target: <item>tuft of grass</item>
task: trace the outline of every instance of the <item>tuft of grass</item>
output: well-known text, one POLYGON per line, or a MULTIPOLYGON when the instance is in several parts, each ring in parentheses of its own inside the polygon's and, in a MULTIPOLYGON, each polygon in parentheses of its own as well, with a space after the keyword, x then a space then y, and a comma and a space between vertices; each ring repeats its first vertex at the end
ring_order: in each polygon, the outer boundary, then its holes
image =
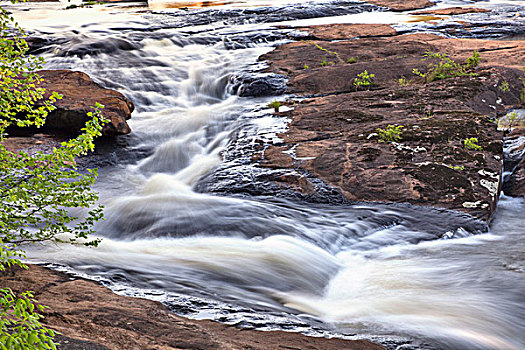
POLYGON ((356 61, 358 61, 356 57, 349 57, 351 58, 347 58, 346 63, 353 64, 358 62, 356 61))
POLYGON ((510 92, 510 87, 508 82, 506 81, 502 81, 500 85, 498 87, 499 90, 503 92, 510 92))
POLYGON ((383 143, 390 143, 395 142, 401 140, 401 138, 402 130, 403 126, 400 126, 388 125, 386 129, 377 128, 377 133, 378 131, 379 138, 378 142, 383 143))
POLYGON ((375 74, 369 73, 368 73, 366 69, 364 72, 358 74, 353 83, 356 89, 356 91, 361 87, 365 87, 368 89, 372 84, 372 80, 375 76, 375 74))
POLYGON ((399 77, 398 82, 400 85, 401 86, 405 87, 409 85, 409 83, 404 76, 400 78, 399 77))
POLYGON ((344 63, 343 59, 341 58, 337 52, 328 50, 329 49, 324 48, 318 44, 315 44, 315 47, 320 50, 329 54, 333 55, 337 58, 339 62, 344 63))
POLYGON ((268 104, 269 109, 270 108, 273 108, 275 112, 279 112, 279 108, 281 105, 282 104, 278 101, 277 100, 273 100, 272 102, 268 104))
POLYGON ((474 150, 478 151, 482 150, 482 147, 477 144, 478 143, 478 139, 476 138, 467 138, 469 139, 465 139, 464 142, 463 141, 465 147, 470 150, 474 150))

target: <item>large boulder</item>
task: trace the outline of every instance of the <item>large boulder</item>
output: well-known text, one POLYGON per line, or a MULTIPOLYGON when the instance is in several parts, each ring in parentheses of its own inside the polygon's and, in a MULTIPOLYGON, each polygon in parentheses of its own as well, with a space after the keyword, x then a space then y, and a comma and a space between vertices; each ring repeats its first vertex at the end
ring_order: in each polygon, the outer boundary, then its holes
POLYGON ((37 73, 45 80, 38 86, 46 88, 46 98, 53 92, 61 93, 64 97, 55 103, 56 110, 49 114, 45 126, 46 130, 57 130, 69 133, 76 133, 83 127, 88 119, 87 113, 92 111, 91 106, 95 106, 97 102, 105 106, 101 114, 110 121, 103 128, 103 135, 118 135, 131 133, 131 129, 125 120, 129 119, 134 108, 134 103, 119 92, 109 89, 104 88, 95 82, 85 73, 77 71, 63 70, 42 70, 37 73))

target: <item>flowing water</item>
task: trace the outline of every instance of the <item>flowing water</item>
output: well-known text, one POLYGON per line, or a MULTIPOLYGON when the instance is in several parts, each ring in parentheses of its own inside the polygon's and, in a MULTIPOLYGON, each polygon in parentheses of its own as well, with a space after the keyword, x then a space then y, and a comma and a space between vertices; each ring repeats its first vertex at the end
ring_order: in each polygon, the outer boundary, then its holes
MULTIPOLYGON (((523 241, 525 200, 502 197, 489 233, 480 234, 484 226, 459 213, 401 205, 359 205, 314 203, 280 194, 265 179, 273 172, 255 167, 250 161, 251 152, 259 145, 280 142, 276 134, 286 128, 286 120, 273 117, 266 106, 274 97, 239 97, 233 83, 245 74, 259 76, 264 64, 256 58, 286 40, 291 29, 278 29, 271 25, 346 22, 390 22, 407 31, 428 28, 411 22, 414 16, 391 13, 357 2, 246 0, 226 2, 153 2, 151 12, 139 4, 98 6, 88 9, 62 10, 66 4, 36 4, 17 6, 13 9, 23 26, 48 40, 38 52, 48 60, 47 68, 64 68, 84 71, 104 86, 117 89, 135 102, 136 109, 130 122, 134 134, 119 139, 114 150, 102 150, 93 158, 100 169, 96 189, 100 192, 106 219, 95 227, 103 242, 98 249, 67 246, 38 247, 29 254, 52 267, 101 281, 118 293, 161 300, 176 313, 194 318, 207 318, 247 328, 291 330, 313 335, 373 339, 390 348, 447 348, 514 349, 525 348, 525 245, 523 241), (267 195, 255 195, 254 186, 267 195)), ((490 36, 502 36, 524 8, 523 1, 487 1, 475 5, 502 8, 490 36)), ((437 6, 472 5, 474 1, 445 1, 437 6)), ((320 183, 318 188, 328 196, 331 189, 320 183)), ((467 16, 472 21, 483 21, 483 15, 467 16)))

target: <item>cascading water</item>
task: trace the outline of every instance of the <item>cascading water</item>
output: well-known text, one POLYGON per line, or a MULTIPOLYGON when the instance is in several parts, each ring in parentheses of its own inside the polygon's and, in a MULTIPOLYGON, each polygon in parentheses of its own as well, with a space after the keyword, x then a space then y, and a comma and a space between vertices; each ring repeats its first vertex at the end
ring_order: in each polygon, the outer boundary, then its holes
MULTIPOLYGON (((101 168, 96 188, 101 194, 106 220, 95 227, 103 242, 97 250, 78 246, 41 246, 31 251, 31 257, 60 269, 98 279, 117 292, 161 300, 177 313, 196 318, 209 318, 246 327, 294 330, 313 335, 330 335, 373 339, 392 347, 407 343, 414 348, 482 348, 517 349, 525 347, 524 263, 521 217, 525 201, 503 197, 490 233, 473 236, 465 226, 466 218, 456 213, 407 206, 314 204, 280 198, 239 195, 218 196, 194 191, 201 178, 218 167, 226 169, 223 184, 254 181, 257 175, 243 152, 258 141, 276 142, 276 132, 285 127, 284 121, 273 118, 265 107, 271 98, 245 98, 234 95, 229 84, 233 75, 262 68, 256 58, 286 39, 287 29, 276 29, 264 23, 268 13, 279 13, 271 21, 281 21, 349 14, 343 21, 366 17, 373 8, 352 3, 317 6, 324 11, 316 14, 314 1, 309 12, 297 5, 262 13, 260 19, 232 6, 223 11, 201 10, 185 17, 179 11, 141 14, 135 7, 110 7, 70 10, 66 19, 47 4, 27 12, 14 12, 25 26, 49 35, 50 45, 42 51, 50 69, 63 68, 85 71, 107 87, 118 89, 135 102, 137 109, 130 122, 134 134, 121 139, 120 149, 103 155, 113 164, 101 168)), ((380 20, 377 11, 367 18, 380 20)), ((384 13, 389 22, 396 16, 384 13)))

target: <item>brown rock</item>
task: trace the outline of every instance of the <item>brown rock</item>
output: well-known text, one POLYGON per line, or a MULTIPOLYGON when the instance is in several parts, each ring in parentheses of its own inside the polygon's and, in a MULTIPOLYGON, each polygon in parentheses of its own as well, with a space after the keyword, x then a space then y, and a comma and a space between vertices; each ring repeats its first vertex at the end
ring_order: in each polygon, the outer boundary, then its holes
POLYGON ((37 73, 45 80, 39 85, 46 89, 46 97, 53 92, 58 92, 64 96, 54 104, 58 108, 49 115, 46 122, 46 128, 59 130, 74 133, 78 132, 85 124, 88 119, 86 113, 91 112, 91 106, 95 106, 97 102, 105 106, 102 112, 103 116, 110 121, 103 128, 103 135, 110 135, 129 134, 131 130, 126 121, 131 117, 131 113, 134 109, 133 103, 119 92, 101 87, 96 83, 86 74, 82 72, 66 70, 42 70, 37 73))
POLYGON ((446 8, 430 10, 420 11, 410 13, 416 15, 456 15, 472 13, 482 13, 491 12, 487 9, 478 8, 464 7, 449 7, 451 8, 446 8))
POLYGON ((399 0, 366 0, 366 2, 375 5, 389 8, 392 11, 405 11, 426 8, 434 5, 434 3, 427 0, 405 0, 407 1, 399 0))
POLYGON ((339 188, 348 199, 357 201, 402 202, 447 208, 466 212, 481 220, 490 220, 498 198, 502 160, 502 133, 497 131, 492 119, 505 113, 506 109, 520 105, 519 92, 523 85, 520 79, 524 75, 520 70, 493 66, 520 66, 519 57, 525 57, 525 44, 502 41, 444 39, 433 35, 421 34, 331 42, 294 42, 279 47, 261 58, 270 61, 270 70, 289 76, 289 92, 314 97, 295 105, 295 110, 285 113, 292 119, 288 131, 281 136, 286 143, 279 148, 269 147, 263 157, 262 166, 288 168, 289 164, 289 150, 294 149, 297 158, 292 167, 304 170, 339 188), (458 62, 462 62, 477 49, 484 59, 481 67, 476 70, 476 75, 452 78, 426 83, 412 73, 414 68, 424 72, 429 61, 421 61, 426 51, 447 53, 458 62), (402 140, 395 144, 378 142, 377 129, 386 129, 388 125, 403 125, 402 140), (353 83, 355 76, 365 70, 376 75, 371 91, 357 91, 353 83), (469 138, 477 138, 483 150, 468 150, 462 142, 469 138), (507 81, 512 91, 504 92, 496 87, 503 81, 507 81), (349 64, 344 63, 348 57, 357 57, 357 63, 349 64), (403 77, 410 83, 402 87, 397 80, 403 77), (319 66, 322 60, 333 62, 327 66, 319 66), (504 51, 512 52, 514 56, 505 56, 504 51), (304 64, 315 68, 303 70, 304 64))
POLYGON ((396 34, 396 30, 389 25, 385 24, 378 25, 374 24, 356 24, 350 26, 346 24, 334 24, 329 26, 323 25, 319 25, 307 27, 300 27, 297 29, 308 31, 313 39, 322 40, 339 40, 350 39, 356 37, 372 37, 391 36, 396 34))
POLYGON ((64 274, 48 270, 38 266, 31 265, 28 271, 13 268, 4 276, 0 275, 1 288, 11 288, 17 292, 32 290, 39 301, 51 308, 45 310, 43 324, 62 333, 58 340, 69 341, 59 348, 68 349, 70 344, 80 345, 82 349, 142 350, 149 349, 232 349, 277 350, 287 349, 338 350, 343 349, 366 350, 380 350, 381 346, 365 341, 350 341, 339 339, 314 338, 290 332, 263 332, 248 330, 241 330, 234 327, 204 320, 199 321, 186 319, 173 314, 159 302, 116 295, 106 288, 94 282, 80 279, 73 279, 64 274))

